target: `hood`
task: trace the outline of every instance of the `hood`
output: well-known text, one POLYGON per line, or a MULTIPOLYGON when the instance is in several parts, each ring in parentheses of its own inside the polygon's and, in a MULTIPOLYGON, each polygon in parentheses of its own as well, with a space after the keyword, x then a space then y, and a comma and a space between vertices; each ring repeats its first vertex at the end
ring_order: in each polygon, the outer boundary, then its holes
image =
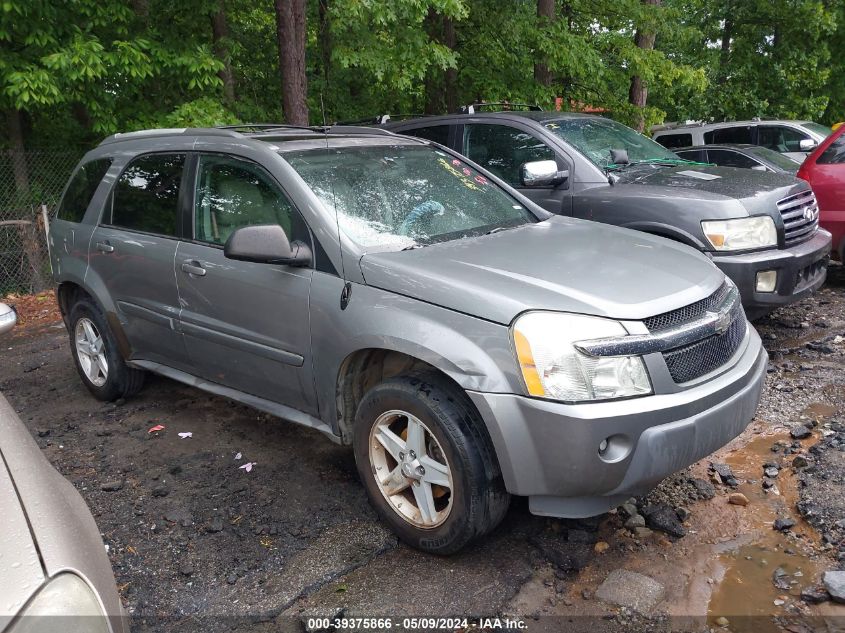
POLYGON ((730 167, 687 165, 668 166, 656 165, 643 165, 614 172, 618 177, 618 183, 684 188, 700 192, 735 198, 743 198, 752 197, 756 195, 790 188, 796 184, 795 179, 788 175, 730 167))
POLYGON ((641 319, 684 306, 706 297, 722 283, 724 276, 705 256, 691 248, 659 237, 602 224, 556 216, 548 220, 484 236, 447 242, 408 251, 368 254, 361 258, 360 265, 367 284, 502 324, 508 324, 521 312, 533 309, 561 311, 624 319, 641 319))

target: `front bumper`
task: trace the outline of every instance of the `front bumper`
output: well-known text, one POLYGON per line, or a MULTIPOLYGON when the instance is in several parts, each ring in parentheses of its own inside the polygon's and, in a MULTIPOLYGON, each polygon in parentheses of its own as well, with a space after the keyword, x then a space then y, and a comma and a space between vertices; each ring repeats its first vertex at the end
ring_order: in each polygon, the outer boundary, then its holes
POLYGON ((795 302, 811 294, 825 282, 827 263, 831 249, 831 234, 820 228, 811 239, 787 249, 765 251, 738 255, 720 254, 713 255, 713 262, 737 285, 742 297, 743 306, 752 318, 777 307, 795 302), (756 291, 756 276, 759 271, 776 270, 778 274, 775 292, 765 293, 756 291))
POLYGON ((494 444, 507 490, 513 494, 528 496, 531 511, 536 514, 565 517, 594 516, 615 507, 632 495, 644 494, 664 478, 719 449, 743 431, 754 416, 766 375, 767 355, 756 332, 749 326, 745 343, 728 369, 714 378, 674 392, 620 401, 579 404, 566 404, 508 394, 468 392, 485 422, 494 444), (612 438, 613 449, 600 456, 598 446, 605 438, 612 438))

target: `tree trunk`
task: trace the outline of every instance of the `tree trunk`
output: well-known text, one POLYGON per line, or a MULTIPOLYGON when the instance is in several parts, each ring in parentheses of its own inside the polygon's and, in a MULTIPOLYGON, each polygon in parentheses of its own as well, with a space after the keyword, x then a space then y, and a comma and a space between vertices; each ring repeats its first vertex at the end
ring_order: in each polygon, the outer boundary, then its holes
MULTIPOLYGON (((457 81, 457 68, 448 68, 442 72, 437 68, 429 68, 426 74, 425 83, 426 101, 424 107, 425 114, 439 114, 456 112, 458 108, 457 81)), ((454 51, 457 45, 456 32, 453 20, 447 16, 438 14, 434 9, 430 7, 426 20, 426 31, 431 39, 445 46, 454 51)))
POLYGON ((16 109, 11 109, 7 111, 7 127, 8 137, 11 143, 11 158, 16 189, 19 195, 22 199, 28 195, 29 187, 29 183, 28 170, 26 162, 24 137, 23 122, 23 113, 16 109))
POLYGON ((734 23, 730 17, 726 17, 724 21, 721 42, 721 47, 719 60, 718 83, 723 85, 727 80, 731 49, 731 41, 734 23))
MULTIPOLYGON (((537 83, 547 87, 552 85, 552 75, 544 60, 535 60, 534 67, 534 78, 537 83)), ((555 0, 537 0, 537 16, 542 19, 544 18, 550 22, 554 21, 555 17, 555 0)))
POLYGON ((223 84, 223 90, 224 98, 227 104, 232 104, 235 100, 235 81, 231 63, 230 54, 227 40, 228 36, 228 29, 225 8, 225 0, 219 0, 218 10, 211 15, 212 36, 214 53, 225 66, 218 74, 223 84))
POLYGON ((325 84, 328 85, 329 74, 331 62, 332 43, 330 27, 329 10, 329 0, 318 0, 318 38, 320 54, 321 67, 321 72, 325 84))
MULTIPOLYGON (((457 68, 448 68, 445 72, 445 93, 446 111, 449 113, 457 112, 459 106, 458 102, 457 85, 457 68)), ((443 16, 443 43, 451 50, 456 50, 457 46, 457 36, 454 21, 449 17, 443 16)))
MULTIPOLYGON (((644 131, 645 121, 642 111, 647 102, 648 90, 647 86, 640 75, 633 75, 631 79, 629 93, 629 103, 637 107, 640 111, 635 122, 635 128, 640 132, 644 131)), ((656 37, 656 33, 639 27, 635 33, 634 42, 638 48, 646 50, 653 50, 656 37)), ((662 0, 641 0, 643 5, 660 6, 662 0)))
POLYGON ((285 119, 289 123, 296 125, 309 125, 309 115, 307 101, 307 79, 305 69, 306 15, 305 0, 274 0, 277 24, 277 35, 282 91, 282 102, 285 119))

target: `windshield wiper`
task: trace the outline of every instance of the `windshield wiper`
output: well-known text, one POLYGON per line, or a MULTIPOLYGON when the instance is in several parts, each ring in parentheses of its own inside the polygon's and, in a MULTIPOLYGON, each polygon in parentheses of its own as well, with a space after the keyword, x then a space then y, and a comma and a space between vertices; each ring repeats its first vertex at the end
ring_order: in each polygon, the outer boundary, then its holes
POLYGON ((401 251, 405 251, 417 249, 426 246, 425 244, 414 243, 402 248, 401 251))
POLYGON ((685 166, 686 165, 695 166, 711 166, 714 164, 679 158, 651 158, 632 161, 628 163, 618 164, 610 163, 605 166, 606 171, 620 170, 626 168, 639 165, 685 166))
POLYGON ((490 235, 499 232, 507 230, 515 227, 509 226, 502 226, 491 229, 484 234, 486 235, 490 235))

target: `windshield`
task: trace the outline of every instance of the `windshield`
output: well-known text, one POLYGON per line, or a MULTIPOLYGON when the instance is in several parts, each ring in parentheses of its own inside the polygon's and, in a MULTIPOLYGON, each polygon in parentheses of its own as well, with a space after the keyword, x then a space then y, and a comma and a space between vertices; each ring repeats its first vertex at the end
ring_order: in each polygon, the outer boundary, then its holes
POLYGON ((832 129, 829 127, 818 123, 812 122, 804 122, 799 125, 804 128, 809 130, 814 133, 819 135, 824 139, 832 133, 832 129))
POLYGON ((356 243, 367 249, 391 250, 483 234, 492 230, 536 222, 537 218, 499 187, 455 157, 429 146, 381 146, 347 147, 290 152, 282 154, 330 212, 336 213, 340 229, 356 243))
POLYGON ((772 164, 786 171, 796 172, 800 166, 798 162, 793 160, 785 155, 765 147, 759 146, 747 148, 747 151, 772 164))
POLYGON ((682 162, 678 156, 656 142, 630 128, 611 120, 599 117, 586 117, 580 118, 550 120, 544 123, 545 127, 581 152, 600 168, 607 168, 611 163, 610 149, 625 149, 631 163, 643 161, 659 161, 682 162))

